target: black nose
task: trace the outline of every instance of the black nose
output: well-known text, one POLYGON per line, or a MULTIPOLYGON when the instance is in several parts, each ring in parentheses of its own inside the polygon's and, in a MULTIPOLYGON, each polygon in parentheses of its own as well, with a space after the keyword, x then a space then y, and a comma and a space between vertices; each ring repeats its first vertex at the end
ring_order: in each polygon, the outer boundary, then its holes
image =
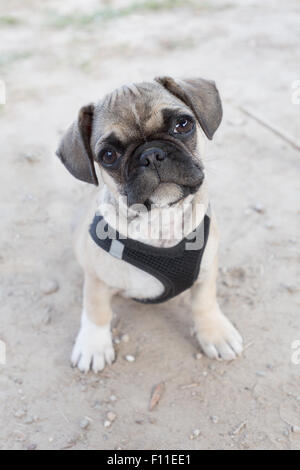
POLYGON ((139 161, 142 167, 143 166, 154 166, 165 159, 166 155, 164 151, 161 148, 157 147, 152 147, 154 148, 149 148, 142 152, 140 156, 139 157, 139 161))

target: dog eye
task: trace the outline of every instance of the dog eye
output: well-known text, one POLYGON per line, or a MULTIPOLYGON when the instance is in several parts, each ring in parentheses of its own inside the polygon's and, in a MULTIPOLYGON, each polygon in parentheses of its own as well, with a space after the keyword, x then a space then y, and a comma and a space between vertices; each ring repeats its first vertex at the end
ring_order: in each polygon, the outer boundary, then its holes
POLYGON ((108 148, 101 150, 99 156, 100 160, 104 163, 102 164, 110 166, 113 165, 117 161, 120 156, 120 153, 119 153, 115 150, 111 148, 108 148))
POLYGON ((173 133, 178 134, 187 134, 193 130, 194 126, 194 122, 191 118, 187 117, 182 117, 178 119, 177 120, 175 126, 173 130, 173 133))

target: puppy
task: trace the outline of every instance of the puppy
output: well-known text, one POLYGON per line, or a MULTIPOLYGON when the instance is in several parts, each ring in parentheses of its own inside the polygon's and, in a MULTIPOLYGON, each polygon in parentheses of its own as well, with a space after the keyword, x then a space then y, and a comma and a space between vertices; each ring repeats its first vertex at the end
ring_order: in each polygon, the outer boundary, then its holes
POLYGON ((85 373, 91 368, 96 373, 115 360, 110 325, 112 316, 111 301, 114 295, 119 294, 139 301, 155 303, 167 300, 186 291, 190 293, 190 304, 198 340, 203 351, 210 358, 232 360, 242 352, 242 337, 221 311, 216 298, 218 231, 215 216, 210 210, 203 163, 205 138, 212 139, 222 119, 222 108, 218 90, 213 82, 202 79, 175 80, 170 77, 160 77, 152 81, 123 86, 97 102, 81 108, 78 117, 62 138, 57 154, 70 173, 77 178, 98 187, 87 211, 75 231, 74 241, 77 258, 84 272, 83 307, 81 325, 71 357, 71 363, 85 373), (196 240, 199 227, 202 234, 201 243, 194 249, 187 249, 188 240, 196 240), (114 232, 117 237, 102 235, 114 232), (182 213, 188 222, 183 224, 182 213))

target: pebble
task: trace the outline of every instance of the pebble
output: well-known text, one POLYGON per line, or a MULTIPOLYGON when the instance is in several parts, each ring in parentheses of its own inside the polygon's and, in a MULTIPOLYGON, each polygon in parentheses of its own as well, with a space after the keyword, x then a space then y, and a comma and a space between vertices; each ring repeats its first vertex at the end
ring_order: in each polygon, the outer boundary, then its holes
POLYGON ((198 360, 202 358, 204 356, 200 353, 196 353, 194 356, 196 360, 198 360))
POLYGON ((33 444, 28 444, 30 445, 26 446, 26 450, 36 450, 37 448, 37 444, 31 443, 33 444))
POLYGON ((20 409, 15 412, 14 411, 14 416, 19 419, 24 417, 26 415, 27 411, 25 408, 21 408, 23 409, 20 409))
POLYGON ((42 322, 47 325, 51 323, 52 318, 51 314, 52 310, 52 307, 48 306, 44 310, 42 318, 42 322))
POLYGON ((40 289, 43 294, 48 295, 54 293, 59 290, 59 285, 57 281, 53 279, 45 279, 47 280, 42 280, 40 284, 40 289))
POLYGON ((15 378, 14 381, 16 384, 21 385, 23 384, 23 380, 20 378, 15 378))
POLYGON ((300 433, 300 426, 296 425, 292 425, 291 430, 293 433, 300 433))
POLYGON ((117 399, 116 395, 112 394, 110 397, 110 400, 113 402, 117 400, 117 399))
POLYGON ((67 444, 65 447, 68 448, 73 446, 77 444, 77 442, 81 440, 82 435, 78 433, 75 434, 68 439, 67 444))
POLYGON ((87 429, 89 427, 90 423, 90 419, 89 419, 86 417, 85 417, 81 419, 80 424, 80 428, 83 429, 87 429))
POLYGON ((33 417, 28 417, 24 420, 24 424, 33 424, 35 420, 33 417))
POLYGON ((132 355, 126 355, 125 358, 128 362, 134 362, 135 361, 135 357, 132 355))
POLYGON ((108 421, 113 422, 116 418, 117 417, 116 413, 115 413, 111 411, 109 411, 106 416, 108 421))
POLYGON ((102 406, 100 401, 95 401, 95 402, 92 407, 94 409, 98 409, 96 410, 102 409, 102 406))
POLYGON ((104 427, 106 428, 110 427, 112 423, 110 422, 112 421, 106 420, 104 422, 104 427))
POLYGON ((201 433, 200 429, 195 429, 190 436, 190 440, 192 440, 198 437, 201 433))
POLYGON ((29 153, 23 153, 22 155, 23 159, 29 163, 35 163, 39 161, 40 159, 38 155, 37 154, 29 153))
POLYGON ((261 377, 265 377, 266 376, 266 372, 264 371, 256 371, 256 375, 261 377))
POLYGON ((290 293, 294 293, 299 289, 295 286, 294 286, 287 284, 281 283, 283 284, 280 284, 281 287, 286 290, 290 293))
POLYGON ((260 214, 266 213, 265 212, 265 208, 259 203, 254 204, 256 205, 251 206, 251 210, 252 209, 256 212, 260 214))
POLYGON ((129 342, 130 338, 128 334, 123 334, 121 338, 122 342, 127 343, 129 342))
POLYGON ((219 420, 218 416, 211 416, 210 418, 213 423, 216 424, 220 421, 219 420))

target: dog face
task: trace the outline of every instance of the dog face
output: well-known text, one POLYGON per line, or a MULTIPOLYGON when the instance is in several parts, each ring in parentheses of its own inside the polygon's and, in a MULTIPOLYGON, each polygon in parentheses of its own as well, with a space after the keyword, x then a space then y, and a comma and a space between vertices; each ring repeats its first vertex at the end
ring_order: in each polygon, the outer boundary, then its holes
POLYGON ((70 172, 78 179, 98 185, 98 176, 102 178, 114 193, 127 196, 128 205, 156 203, 172 204, 198 190, 204 178, 200 152, 200 141, 204 132, 208 138, 212 138, 221 121, 222 115, 221 101, 214 83, 201 79, 178 81, 167 76, 153 81, 125 86, 104 97, 100 102, 83 107, 80 111, 78 118, 64 135, 57 153, 60 158, 70 172))

